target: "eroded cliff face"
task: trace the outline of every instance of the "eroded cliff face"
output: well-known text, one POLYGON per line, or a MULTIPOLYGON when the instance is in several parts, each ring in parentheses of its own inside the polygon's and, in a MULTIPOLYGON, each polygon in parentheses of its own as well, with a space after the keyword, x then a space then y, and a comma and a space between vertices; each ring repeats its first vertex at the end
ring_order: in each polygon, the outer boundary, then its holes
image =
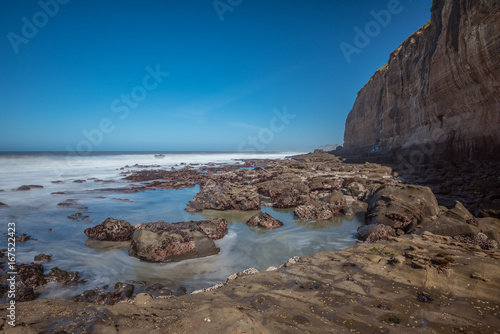
POLYGON ((349 154, 410 155, 416 152, 434 158, 461 160, 466 159, 500 159, 500 0, 435 0, 432 9, 431 21, 409 37, 391 54, 387 65, 378 70, 360 91, 346 122, 344 148, 349 154))

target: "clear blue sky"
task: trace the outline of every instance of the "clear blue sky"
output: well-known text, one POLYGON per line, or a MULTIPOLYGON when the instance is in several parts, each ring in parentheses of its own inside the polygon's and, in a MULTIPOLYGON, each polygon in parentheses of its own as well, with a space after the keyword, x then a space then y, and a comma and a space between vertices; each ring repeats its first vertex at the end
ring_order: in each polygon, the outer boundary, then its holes
POLYGON ((49 150, 64 151, 68 149, 101 151, 114 150, 227 150, 250 149, 252 145, 263 150, 309 150, 324 144, 342 144, 345 121, 358 92, 376 70, 386 63, 390 53, 410 35, 430 19, 431 0, 400 0, 388 23, 377 31, 371 11, 385 10, 398 1, 256 0, 129 1, 65 0, 41 0, 45 11, 38 1, 2 0, 0 4, 0 150, 49 150), (355 46, 355 27, 365 30, 372 27, 370 41, 351 54, 348 63, 340 46, 342 42, 355 46), (158 77, 158 83, 149 73, 157 70, 168 72, 168 76, 158 77), (283 113, 285 105, 287 113, 296 116, 278 119, 273 110, 283 113))

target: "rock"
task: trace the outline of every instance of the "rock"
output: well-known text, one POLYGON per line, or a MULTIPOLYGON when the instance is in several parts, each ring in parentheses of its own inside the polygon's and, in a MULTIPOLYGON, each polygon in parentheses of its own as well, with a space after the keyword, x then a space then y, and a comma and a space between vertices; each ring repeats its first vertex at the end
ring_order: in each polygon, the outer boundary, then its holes
POLYGON ((15 238, 16 242, 21 243, 27 242, 27 241, 31 240, 35 240, 37 239, 31 239, 33 238, 31 236, 24 233, 22 235, 15 238))
POLYGON ((153 299, 152 296, 146 293, 139 293, 134 299, 135 305, 142 307, 147 306, 151 303, 153 299))
POLYGON ((467 235, 463 235, 455 236, 454 239, 460 242, 479 246, 480 247, 487 250, 490 249, 498 249, 498 242, 494 240, 488 238, 485 234, 480 232, 476 235, 472 236, 467 235))
POLYGON ((165 288, 162 284, 157 283, 152 285, 151 285, 146 288, 145 291, 150 294, 154 297, 164 297, 173 296, 173 292, 169 289, 165 288))
POLYGON ((480 231, 477 227, 477 222, 473 215, 457 200, 455 207, 442 213, 436 220, 427 220, 421 225, 421 229, 417 232, 420 234, 427 231, 437 235, 454 236, 464 235, 467 236, 474 236, 480 231))
POLYGON ((500 241, 500 220, 495 218, 489 217, 485 217, 487 218, 481 218, 477 220, 479 230, 490 238, 496 241, 500 241))
POLYGON ((30 187, 26 185, 23 185, 19 187, 15 190, 18 191, 29 191, 30 189, 30 187))
POLYGON ((60 184, 64 182, 61 180, 54 180, 56 181, 51 181, 51 183, 56 184, 60 184))
POLYGON ((439 207, 436 199, 430 188, 426 187, 411 185, 387 185, 380 188, 370 197, 368 204, 368 209, 366 213, 366 222, 369 224, 384 224, 396 229, 401 229, 405 232, 409 231, 421 222, 423 218, 436 218, 439 213, 439 207))
POLYGON ((0 208, 5 208, 10 207, 8 205, 2 202, 0 202, 0 208))
POLYGON ((44 285, 45 283, 45 279, 43 271, 43 266, 40 264, 30 263, 32 264, 23 264, 17 265, 17 278, 19 282, 22 287, 33 288, 44 285))
POLYGON ((260 198, 255 187, 247 185, 241 185, 225 182, 222 184, 210 183, 202 186, 200 191, 188 205, 186 209, 188 211, 201 211, 206 209, 221 210, 260 210, 260 198))
POLYGON ((24 302, 33 300, 36 298, 33 287, 21 287, 17 288, 15 300, 18 302, 24 302))
POLYGON ((45 188, 41 185, 29 185, 27 186, 31 189, 33 188, 41 189, 45 188))
POLYGON ((58 203, 57 206, 64 207, 74 207, 79 209, 83 211, 89 209, 85 206, 80 204, 77 199, 68 199, 63 202, 58 203))
POLYGON ((108 218, 100 224, 91 228, 86 229, 84 233, 91 239, 102 241, 127 241, 132 240, 132 236, 134 232, 134 227, 132 227, 128 221, 122 220, 117 220, 112 218, 108 218))
POLYGON ((105 292, 100 289, 90 290, 85 290, 82 294, 72 297, 73 301, 81 302, 92 303, 104 305, 113 305, 122 302, 127 301, 132 297, 135 287, 133 284, 123 283, 119 282, 115 284, 113 292, 105 292))
POLYGON ((403 163, 411 167, 420 161, 430 158, 464 160, 475 158, 482 160, 493 159, 498 161, 500 149, 500 132, 498 126, 500 95, 495 87, 500 80, 500 63, 494 54, 500 47, 497 24, 500 20, 500 3, 496 1, 437 1, 433 2, 431 21, 406 39, 389 57, 388 63, 378 70, 358 93, 355 103, 346 120, 344 143, 344 151, 350 154, 370 154, 378 156, 394 156, 403 163), (496 22, 485 27, 484 22, 496 22))
POLYGON ((302 219, 321 220, 325 220, 329 219, 333 217, 340 212, 340 208, 339 210, 334 209, 329 203, 323 201, 317 200, 299 206, 295 208, 294 213, 298 218, 302 219))
POLYGON ((79 278, 79 272, 69 272, 55 267, 50 271, 46 279, 47 282, 58 282, 63 284, 63 286, 75 286, 79 284, 84 283, 87 281, 79 278))
POLYGON ((249 268, 244 270, 243 271, 231 274, 226 280, 225 284, 229 283, 241 277, 249 275, 253 275, 259 273, 259 272, 257 269, 253 268, 249 268))
POLYGON ((284 264, 280 265, 279 269, 286 268, 287 268, 293 265, 301 262, 303 260, 300 257, 296 256, 293 257, 287 260, 284 264))
POLYGON ((227 234, 228 230, 227 226, 228 224, 226 219, 220 218, 219 219, 211 220, 200 221, 195 223, 198 227, 202 233, 203 233, 213 240, 217 240, 223 238, 227 234))
POLYGON ((39 254, 34 257, 34 261, 41 262, 47 262, 51 261, 52 256, 51 255, 43 254, 39 254))
POLYGON ((246 223, 248 225, 264 227, 264 228, 271 229, 277 228, 283 226, 283 224, 281 221, 277 220, 267 213, 261 212, 260 213, 251 217, 246 223))
POLYGON ((77 179, 79 180, 74 180, 73 183, 84 183, 87 181, 85 180, 77 179))
POLYGON ((500 200, 495 200, 493 201, 482 201, 477 211, 477 215, 481 217, 491 217, 495 218, 500 219, 500 200))
MULTIPOLYGON (((195 222, 168 223, 161 221, 136 225, 129 251, 129 255, 146 261, 155 262, 163 262, 180 261, 186 259, 213 255, 219 253, 220 249, 216 247, 214 243, 195 222)), ((209 235, 214 236, 212 231, 209 235)), ((211 231, 215 228, 211 227, 211 231)))
POLYGON ((372 224, 372 225, 361 226, 358 230, 356 236, 359 240, 363 240, 369 243, 373 243, 377 242, 381 240, 386 240, 390 237, 395 237, 396 235, 395 229, 387 225, 376 225, 372 224))
POLYGON ((258 185, 258 190, 261 195, 270 197, 273 203, 273 207, 278 208, 288 208, 307 203, 311 200, 310 191, 309 187, 296 175, 284 174, 271 181, 264 182, 258 185))

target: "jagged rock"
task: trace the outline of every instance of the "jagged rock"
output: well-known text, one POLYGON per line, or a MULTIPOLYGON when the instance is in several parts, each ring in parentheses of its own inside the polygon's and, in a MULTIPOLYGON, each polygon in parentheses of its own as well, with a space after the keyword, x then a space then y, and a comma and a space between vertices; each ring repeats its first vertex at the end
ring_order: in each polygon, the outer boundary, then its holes
POLYGON ((133 284, 123 283, 119 282, 115 284, 113 292, 103 292, 98 289, 94 290, 87 290, 81 294, 73 297, 73 301, 92 303, 104 305, 113 305, 120 302, 127 301, 132 297, 135 287, 133 284))
POLYGON ((43 254, 39 254, 34 257, 34 261, 41 262, 47 262, 51 261, 52 256, 51 255, 43 254))
POLYGON ((322 220, 326 220, 331 218, 338 214, 341 211, 342 207, 332 205, 327 202, 322 201, 318 200, 314 200, 306 204, 301 205, 295 208, 294 213, 297 217, 301 219, 322 220))
POLYGON ((43 271, 43 266, 40 264, 30 263, 32 264, 21 264, 17 266, 17 275, 19 282, 22 287, 35 288, 45 284, 45 279, 43 271))
POLYGON ((127 241, 131 240, 134 232, 134 228, 128 221, 122 220, 117 220, 112 218, 108 218, 100 224, 93 227, 85 230, 84 233, 91 239, 102 241, 127 241))
POLYGON ((80 279, 79 274, 79 272, 69 272, 55 267, 50 271, 46 279, 47 282, 58 282, 63 284, 63 286, 75 286, 79 284, 84 283, 87 281, 83 279, 80 279))
POLYGON ((281 221, 277 220, 267 213, 261 212, 260 213, 251 217, 246 223, 248 225, 256 226, 260 226, 268 229, 272 229, 277 228, 283 226, 283 224, 281 221))
POLYGON ((210 239, 215 240, 223 238, 227 234, 228 230, 227 226, 228 224, 227 220, 222 218, 217 218, 219 219, 195 222, 196 226, 200 229, 200 231, 209 237, 210 239))
POLYGON ((37 239, 33 239, 31 236, 24 233, 22 235, 15 238, 16 242, 21 243, 27 242, 27 241, 31 240, 35 240, 37 239))
POLYGON ((222 183, 224 184, 211 183, 204 185, 195 197, 188 205, 186 209, 188 211, 201 211, 205 209, 222 210, 256 210, 260 209, 260 198, 255 187, 247 185, 240 185, 227 182, 222 183))

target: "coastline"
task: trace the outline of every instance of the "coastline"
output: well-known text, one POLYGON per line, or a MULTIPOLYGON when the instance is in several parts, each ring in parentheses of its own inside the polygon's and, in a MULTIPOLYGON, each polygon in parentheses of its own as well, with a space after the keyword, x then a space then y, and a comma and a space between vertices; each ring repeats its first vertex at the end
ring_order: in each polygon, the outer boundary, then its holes
MULTIPOLYGON (((498 291, 499 273, 496 264, 500 258, 499 248, 484 249, 477 245, 459 241, 450 236, 437 236, 427 231, 409 231, 401 235, 379 235, 373 243, 365 242, 340 251, 320 253, 302 258, 295 264, 289 263, 276 271, 242 276, 217 289, 178 297, 154 298, 142 293, 125 302, 103 306, 68 300, 37 300, 18 303, 18 325, 38 331, 56 328, 67 331, 102 332, 134 327, 141 332, 189 332, 195 331, 212 332, 236 331, 259 332, 311 331, 319 332, 337 329, 360 331, 371 330, 377 332, 418 328, 429 331, 462 328, 469 332, 493 333, 500 325, 498 321, 499 301, 493 292, 498 291), (62 321, 61 308, 69 308, 65 318, 73 322, 62 321), (33 311, 41 304, 46 310, 45 314, 33 311), (439 254, 446 254, 452 261, 441 259, 439 254), (482 313, 480 322, 474 320, 482 313)), ((366 203, 376 190, 373 186, 399 186, 391 170, 376 164, 348 165, 328 153, 318 151, 312 154, 297 156, 287 162, 282 160, 278 166, 298 178, 312 180, 320 174, 346 177, 353 172, 366 176, 363 192, 355 185, 353 180, 340 188, 345 192, 350 191, 348 208, 366 211, 366 203)), ((246 183, 252 169, 235 175, 234 168, 225 167, 231 170, 211 175, 232 182, 246 183)), ((276 168, 271 161, 247 161, 261 175, 276 168)), ((288 202, 277 195, 272 202, 303 205, 298 195, 288 202)), ((325 178, 315 195, 333 192, 325 178)), ((279 182, 283 184, 290 181, 281 177, 285 173, 281 170, 279 182)), ((8 332, 12 330, 5 322, 2 328, 8 332)))

